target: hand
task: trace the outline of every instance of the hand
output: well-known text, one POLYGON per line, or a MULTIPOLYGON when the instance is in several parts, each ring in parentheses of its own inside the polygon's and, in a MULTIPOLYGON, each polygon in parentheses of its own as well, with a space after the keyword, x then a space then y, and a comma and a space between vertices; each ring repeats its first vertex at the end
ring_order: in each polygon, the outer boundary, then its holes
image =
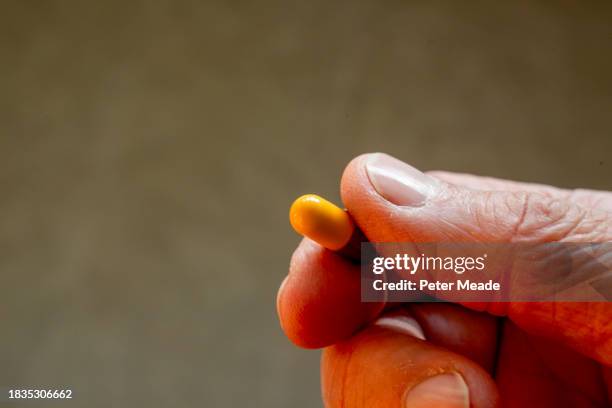
MULTIPOLYGON (((606 407, 612 399, 612 303, 508 303, 491 311, 491 304, 462 306, 445 303, 407 304, 396 306, 360 302, 360 267, 304 238, 292 257, 289 274, 279 289, 277 305, 281 326, 288 337, 297 345, 308 348, 324 348, 321 365, 323 399, 326 407, 496 407, 606 407)), ((371 242, 612 242, 612 193, 582 190, 568 191, 546 186, 441 172, 423 173, 387 155, 377 154, 357 157, 346 168, 341 184, 342 199, 346 207, 371 242)))

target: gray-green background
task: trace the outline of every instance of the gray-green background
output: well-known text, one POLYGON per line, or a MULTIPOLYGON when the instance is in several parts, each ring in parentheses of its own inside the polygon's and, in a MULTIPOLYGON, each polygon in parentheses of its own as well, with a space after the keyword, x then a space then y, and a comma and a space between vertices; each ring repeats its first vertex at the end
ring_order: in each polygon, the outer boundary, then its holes
POLYGON ((314 407, 319 406, 318 352, 297 350, 282 336, 275 315, 275 294, 298 238, 289 228, 286 211, 295 195, 314 191, 338 200, 338 180, 344 165, 357 153, 386 151, 423 169, 445 169, 568 186, 612 189, 612 3, 576 2, 333 1, 277 2, 157 0, 141 1, 4 1, 0 18, 0 386, 73 388, 72 406, 103 407, 314 407))

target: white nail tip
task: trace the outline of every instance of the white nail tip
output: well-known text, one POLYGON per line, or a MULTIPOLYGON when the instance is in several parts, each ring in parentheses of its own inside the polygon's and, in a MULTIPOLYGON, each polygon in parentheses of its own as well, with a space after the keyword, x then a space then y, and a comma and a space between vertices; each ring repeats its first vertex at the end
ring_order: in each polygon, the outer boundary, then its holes
POLYGON ((399 315, 394 316, 382 317, 375 322, 375 325, 398 331, 412 336, 421 340, 425 340, 425 336, 423 331, 421 327, 415 319, 409 316, 399 315))

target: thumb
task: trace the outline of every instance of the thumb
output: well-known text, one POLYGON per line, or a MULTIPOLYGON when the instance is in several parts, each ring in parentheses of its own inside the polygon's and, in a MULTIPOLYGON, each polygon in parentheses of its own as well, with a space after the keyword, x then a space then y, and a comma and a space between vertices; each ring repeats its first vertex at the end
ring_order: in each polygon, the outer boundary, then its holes
MULTIPOLYGON (((344 204, 369 240, 373 242, 487 242, 610 242, 612 238, 612 218, 609 213, 573 203, 570 196, 559 197, 532 191, 495 191, 477 190, 448 183, 423 173, 411 166, 387 155, 378 153, 359 156, 347 166, 342 179, 341 191, 344 204)), ((522 303, 505 304, 503 310, 495 312, 507 315, 520 327, 531 333, 554 338, 604 363, 612 364, 612 325, 607 323, 612 313, 612 303, 540 303, 533 305, 522 303)))
POLYGON ((423 173, 411 166, 388 155, 379 153, 359 156, 347 166, 342 179, 342 197, 346 206, 369 239, 374 242, 514 242, 520 241, 539 242, 606 242, 612 239, 611 221, 608 213, 574 204, 569 197, 562 198, 533 191, 489 191, 477 190, 448 183, 423 173))

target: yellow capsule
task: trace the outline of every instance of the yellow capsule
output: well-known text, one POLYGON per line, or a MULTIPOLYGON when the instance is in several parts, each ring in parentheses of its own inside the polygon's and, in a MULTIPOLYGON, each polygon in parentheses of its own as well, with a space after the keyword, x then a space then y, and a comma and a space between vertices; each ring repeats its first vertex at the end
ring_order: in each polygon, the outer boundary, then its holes
POLYGON ((341 249, 347 245, 355 229, 354 223, 348 213, 327 200, 317 195, 311 194, 307 194, 302 196, 295 200, 290 209, 290 220, 291 224, 296 231, 318 243, 324 247, 333 250, 337 250, 341 249))

